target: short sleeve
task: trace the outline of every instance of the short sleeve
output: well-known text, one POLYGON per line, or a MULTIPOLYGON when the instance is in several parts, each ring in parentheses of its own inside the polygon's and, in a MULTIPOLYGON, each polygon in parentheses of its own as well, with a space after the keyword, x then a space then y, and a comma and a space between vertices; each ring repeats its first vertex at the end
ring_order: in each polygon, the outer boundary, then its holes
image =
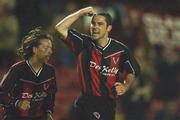
POLYGON ((74 29, 70 29, 69 31, 68 29, 68 37, 67 37, 65 41, 64 39, 65 44, 69 47, 72 52, 76 54, 74 55, 78 55, 81 51, 83 47, 83 35, 75 30, 74 29))
POLYGON ((123 71, 127 72, 125 73, 130 73, 135 74, 136 78, 140 73, 140 67, 138 63, 131 52, 130 52, 128 48, 127 48, 125 52, 124 53, 123 59, 124 57, 123 62, 123 66, 122 64, 123 71))

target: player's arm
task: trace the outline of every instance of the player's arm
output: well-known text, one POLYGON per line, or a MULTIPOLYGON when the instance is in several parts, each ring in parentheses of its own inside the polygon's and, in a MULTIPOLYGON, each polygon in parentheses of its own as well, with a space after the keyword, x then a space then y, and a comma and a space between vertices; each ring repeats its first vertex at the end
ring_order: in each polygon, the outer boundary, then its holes
POLYGON ((3 76, 3 78, 0 83, 0 99, 1 97, 0 102, 1 105, 6 107, 11 106, 13 106, 20 109, 25 110, 29 109, 30 107, 30 102, 26 100, 20 100, 14 96, 13 96, 11 92, 14 88, 16 84, 17 76, 17 72, 16 68, 12 67, 11 67, 7 73, 3 76))
POLYGON ((47 116, 47 120, 54 120, 51 113, 48 113, 47 116))
POLYGON ((55 27, 56 30, 57 28, 57 30, 61 35, 64 40, 67 38, 68 34, 68 30, 71 25, 78 19, 82 16, 87 15, 92 15, 93 13, 93 8, 91 7, 86 7, 84 8, 83 8, 69 15, 60 21, 55 27))
POLYGON ((12 104, 14 102, 15 102, 11 96, 10 91, 14 88, 16 76, 13 68, 10 68, 8 71, 3 77, 0 83, 0 87, 1 91, 0 90, 0 95, 1 101, 0 99, 0 104, 4 106, 8 106, 12 104))
POLYGON ((140 73, 140 69, 139 65, 134 57, 128 49, 126 47, 126 52, 124 54, 123 61, 123 65, 121 66, 123 70, 122 73, 124 74, 122 78, 124 82, 123 83, 117 82, 115 83, 115 87, 117 95, 123 95, 130 87, 135 80, 136 78, 140 73))

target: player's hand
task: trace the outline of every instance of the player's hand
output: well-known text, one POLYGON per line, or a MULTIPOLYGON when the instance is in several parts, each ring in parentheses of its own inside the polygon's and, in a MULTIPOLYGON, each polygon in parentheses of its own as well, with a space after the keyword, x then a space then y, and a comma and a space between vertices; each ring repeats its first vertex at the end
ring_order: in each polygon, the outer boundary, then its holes
POLYGON ((93 7, 89 6, 90 7, 86 7, 79 10, 79 11, 82 15, 91 16, 95 13, 94 12, 93 7))
POLYGON ((47 116, 47 120, 54 120, 51 113, 48 113, 47 116))
POLYGON ((30 101, 26 100, 20 100, 18 104, 18 108, 21 110, 28 110, 30 107, 30 101))
POLYGON ((118 96, 122 95, 127 91, 128 87, 126 84, 118 82, 117 82, 114 84, 116 93, 118 96))

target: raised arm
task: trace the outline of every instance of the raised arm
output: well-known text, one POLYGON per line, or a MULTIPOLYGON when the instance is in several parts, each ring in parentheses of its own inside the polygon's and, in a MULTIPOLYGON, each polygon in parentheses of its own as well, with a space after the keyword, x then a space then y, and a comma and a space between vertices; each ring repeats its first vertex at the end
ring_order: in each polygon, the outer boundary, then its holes
POLYGON ((0 82, 0 104, 5 105, 3 106, 8 106, 14 104, 15 100, 16 102, 15 98, 13 101, 12 95, 10 93, 11 91, 14 87, 16 79, 17 74, 16 73, 14 69, 10 68, 6 74, 5 74, 3 78, 0 82))
POLYGON ((64 40, 67 38, 68 32, 69 27, 78 19, 82 16, 91 16, 93 13, 93 8, 91 7, 86 7, 84 8, 83 8, 69 15, 60 21, 55 27, 57 30, 61 35, 64 40))

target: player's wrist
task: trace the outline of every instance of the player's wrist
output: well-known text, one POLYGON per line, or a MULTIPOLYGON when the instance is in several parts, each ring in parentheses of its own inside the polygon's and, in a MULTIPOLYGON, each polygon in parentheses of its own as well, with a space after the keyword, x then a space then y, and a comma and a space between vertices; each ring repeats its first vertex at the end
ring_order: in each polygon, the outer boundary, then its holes
POLYGON ((15 108, 18 108, 20 103, 20 100, 16 100, 14 104, 15 108))
POLYGON ((52 111, 51 110, 47 110, 46 113, 49 114, 47 113, 52 114, 52 111))
POLYGON ((81 9, 77 11, 77 15, 80 17, 85 15, 84 11, 81 9))
POLYGON ((52 113, 47 113, 47 120, 54 120, 52 116, 52 113))
POLYGON ((130 85, 127 81, 128 80, 124 80, 124 82, 123 83, 126 89, 126 91, 129 89, 130 85))

